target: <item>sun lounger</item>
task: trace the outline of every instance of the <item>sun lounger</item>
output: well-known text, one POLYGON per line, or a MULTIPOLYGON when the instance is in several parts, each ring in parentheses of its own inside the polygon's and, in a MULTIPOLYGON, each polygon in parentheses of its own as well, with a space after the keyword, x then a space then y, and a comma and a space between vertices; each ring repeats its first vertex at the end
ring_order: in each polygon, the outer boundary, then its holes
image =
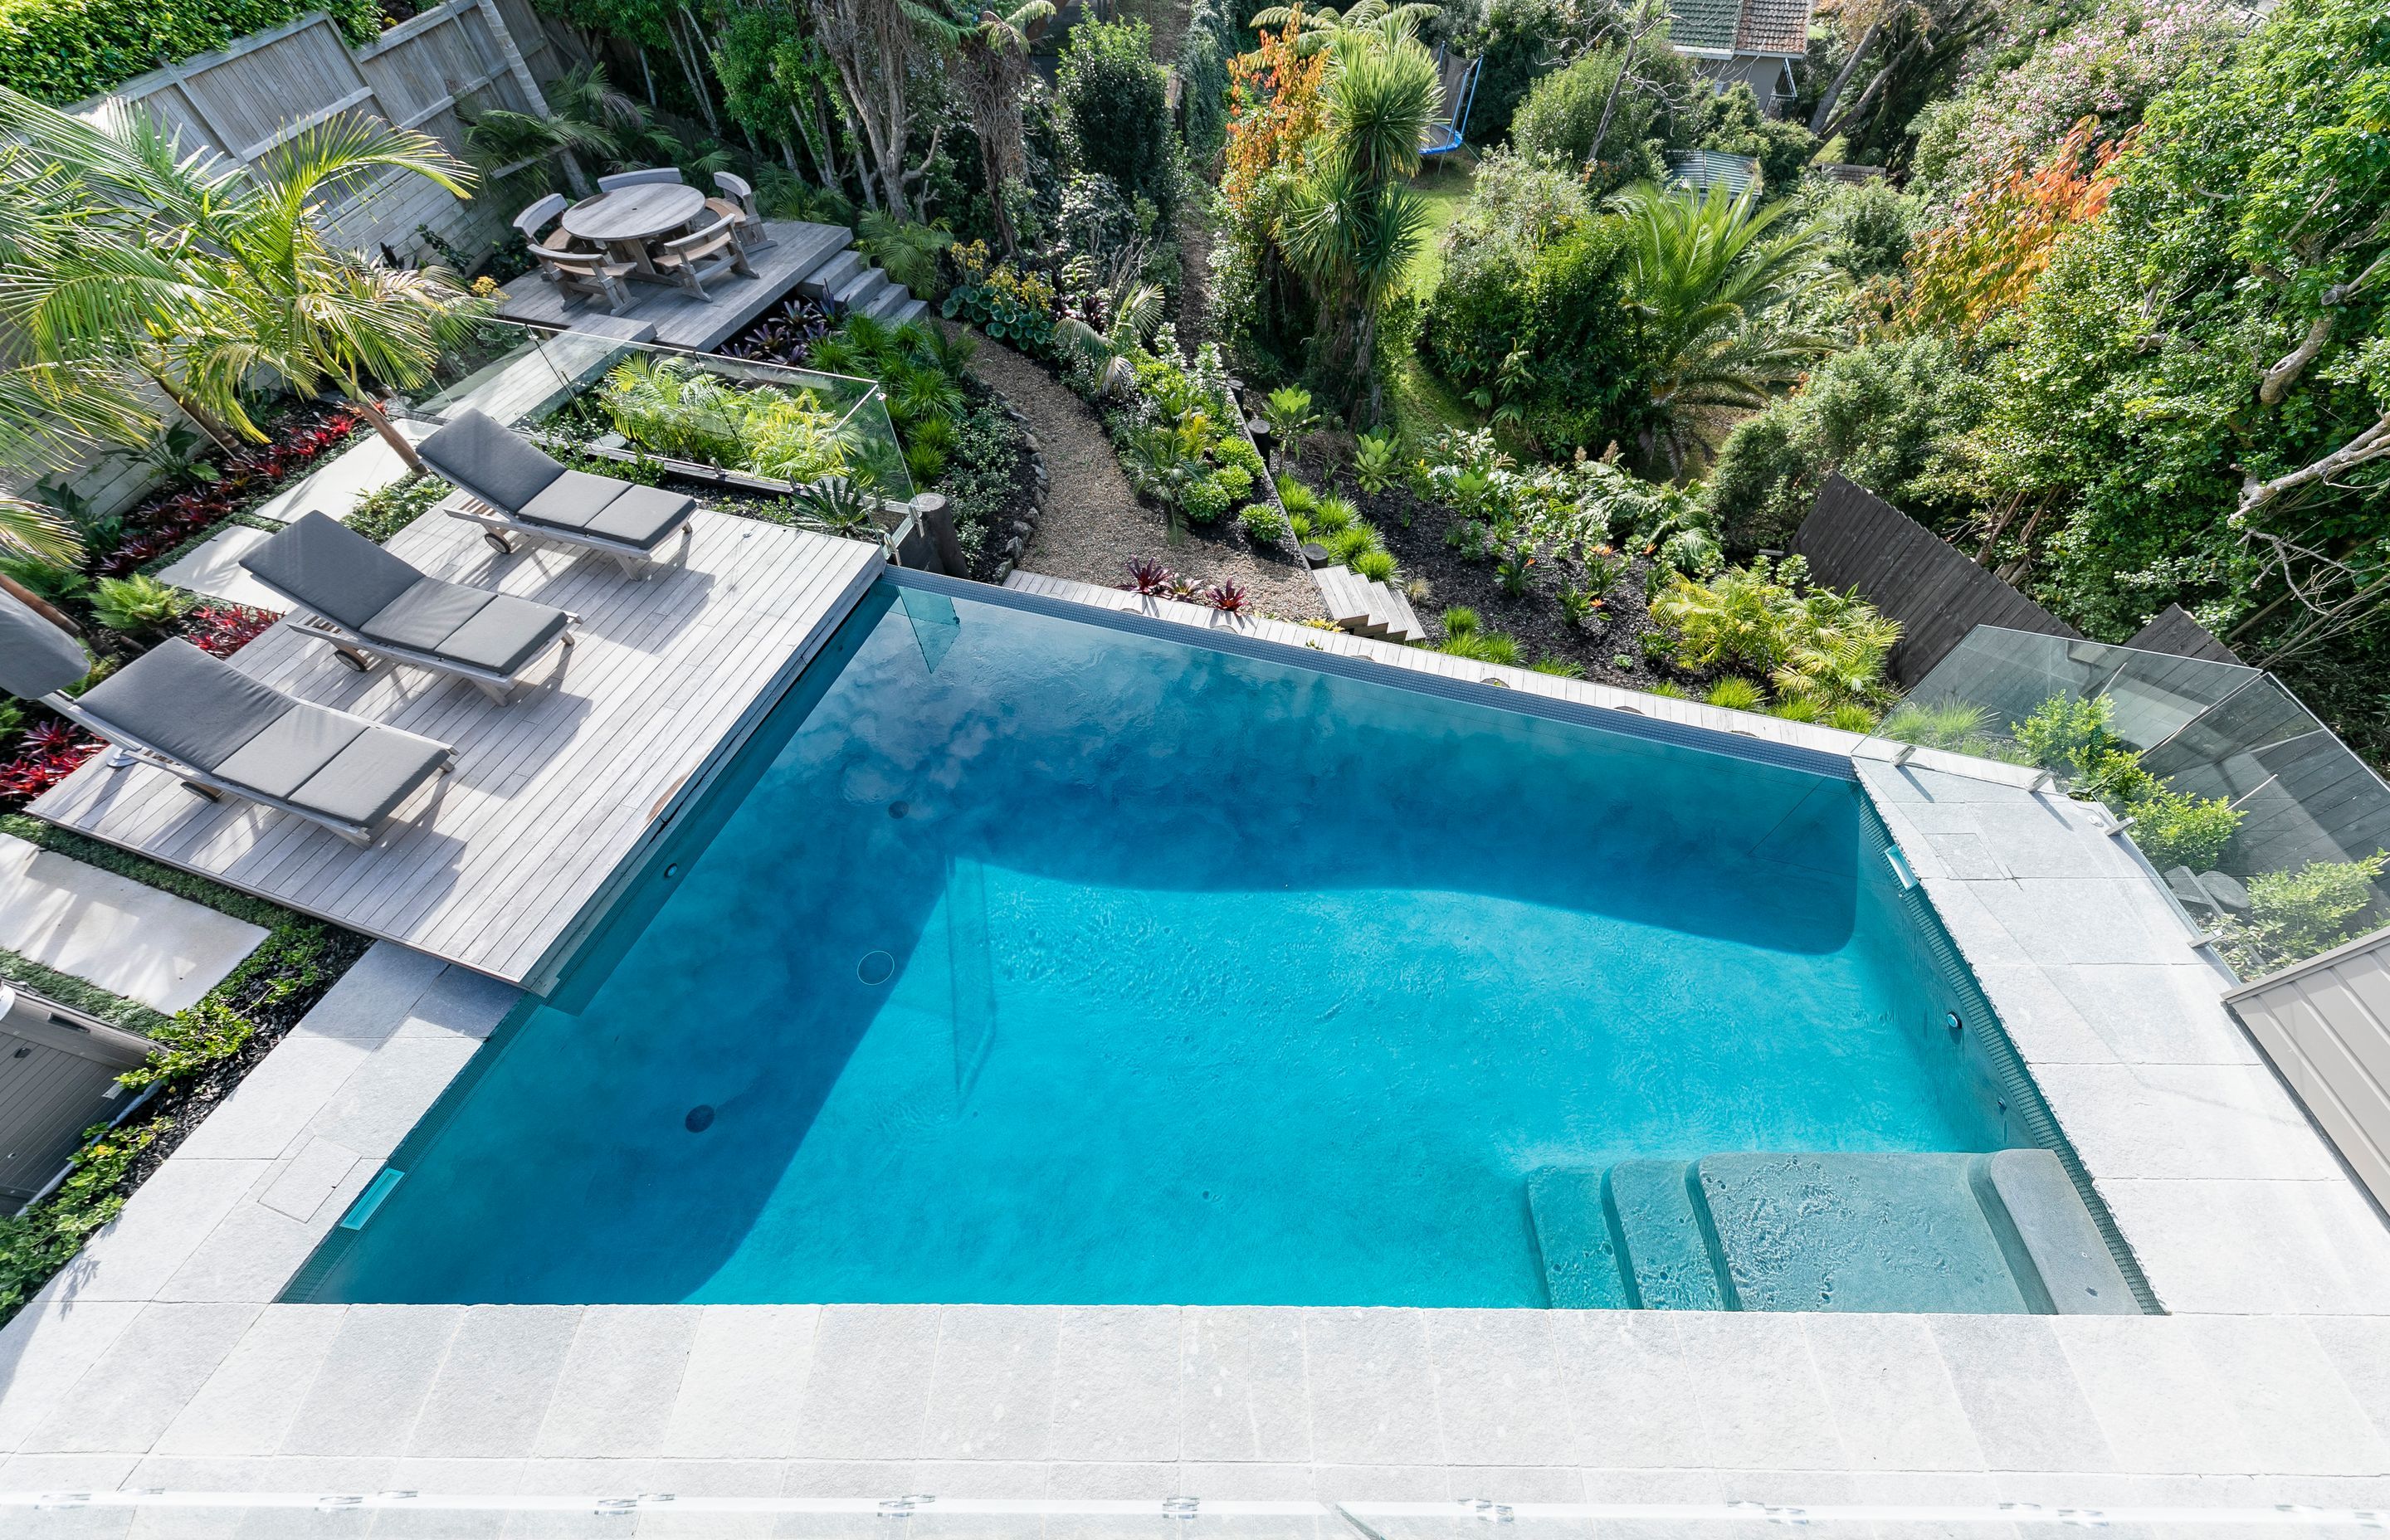
POLYGON ((323 513, 311 511, 240 559, 243 569, 299 608, 285 623, 331 640, 337 656, 361 673, 372 665, 374 655, 470 681, 501 705, 527 668, 554 646, 572 646, 573 616, 554 607, 430 577, 323 513))
POLYGON ((639 576, 660 545, 675 532, 685 532, 697 505, 692 497, 566 468, 486 415, 468 408, 417 447, 423 459, 479 506, 450 510, 484 526, 486 539, 502 553, 513 550, 513 535, 600 551, 613 557, 629 575, 639 576))
POLYGON ((361 848, 369 844, 391 814, 423 784, 453 765, 456 751, 445 744, 293 699, 180 639, 167 640, 76 699, 62 692, 86 674, 91 664, 76 642, 12 597, 0 596, 0 686, 44 704, 118 747, 120 762, 146 764, 165 771, 211 802, 227 793, 317 823, 361 848))

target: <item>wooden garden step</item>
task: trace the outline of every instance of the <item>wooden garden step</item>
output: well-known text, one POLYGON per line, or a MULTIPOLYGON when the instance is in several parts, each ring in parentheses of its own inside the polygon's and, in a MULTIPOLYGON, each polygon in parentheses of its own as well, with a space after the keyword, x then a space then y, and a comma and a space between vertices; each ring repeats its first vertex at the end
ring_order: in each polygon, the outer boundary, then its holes
POLYGON ((912 299, 909 288, 891 280, 886 287, 871 299, 865 307, 864 314, 894 325, 895 319, 894 314, 912 299))
POLYGON ((1411 607, 1403 595, 1390 584, 1373 580, 1368 581, 1376 605, 1372 614, 1385 622, 1387 635, 1392 639, 1407 642, 1426 639, 1426 634, 1411 607))
POLYGON ((849 246, 829 255, 822 263, 801 278, 796 287, 799 292, 811 299, 825 301, 839 289, 853 281, 866 267, 866 261, 860 252, 849 246))
POLYGON ((869 266, 832 296, 832 302, 842 313, 853 314, 865 307, 889 284, 885 273, 876 266, 869 266))
POLYGON ((1321 594, 1329 619, 1341 627, 1355 631, 1365 627, 1369 621, 1371 600, 1365 582, 1344 566, 1331 565, 1313 570, 1313 574, 1321 594))
POLYGON ((900 326, 922 316, 928 312, 927 302, 918 297, 909 297, 885 318, 893 325, 900 326))

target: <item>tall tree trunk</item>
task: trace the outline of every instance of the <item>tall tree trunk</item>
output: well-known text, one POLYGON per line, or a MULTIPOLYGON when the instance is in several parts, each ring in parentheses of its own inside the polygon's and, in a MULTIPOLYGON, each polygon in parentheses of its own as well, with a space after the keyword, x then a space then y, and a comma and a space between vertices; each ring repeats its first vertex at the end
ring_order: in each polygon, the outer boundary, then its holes
POLYGON ((1880 15, 1864 32, 1822 96, 1813 115, 1809 127, 1812 134, 1822 138, 1824 126, 1831 121, 1833 107, 1861 61, 1870 51, 1883 27, 1883 18, 1880 15))
POLYGON ((192 420, 207 437, 226 452, 232 452, 239 446, 239 441, 230 429, 196 402, 188 399, 166 379, 161 371, 153 367, 145 370, 148 377, 177 408, 192 420))
POLYGON ((347 393, 350 404, 380 436, 400 457, 411 471, 419 474, 429 473, 429 468, 411 442, 405 437, 363 389, 352 389, 347 393))
POLYGON ((68 615, 12 578, 0 573, 0 591, 4 591, 59 627, 69 635, 81 637, 81 630, 68 615))

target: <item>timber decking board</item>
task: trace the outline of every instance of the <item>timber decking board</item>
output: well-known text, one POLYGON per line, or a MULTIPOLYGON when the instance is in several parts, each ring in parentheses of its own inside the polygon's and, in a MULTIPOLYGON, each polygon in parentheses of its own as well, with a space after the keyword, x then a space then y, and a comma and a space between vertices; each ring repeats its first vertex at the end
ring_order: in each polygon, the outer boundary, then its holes
POLYGON ((757 276, 752 279, 726 274, 705 281, 712 298, 704 301, 676 286, 640 281, 629 284, 634 302, 617 317, 601 304, 566 297, 534 272, 510 281, 498 315, 509 321, 569 329, 584 320, 603 317, 654 325, 659 344, 709 352, 739 331, 792 291, 800 280, 847 247, 853 237, 842 227, 782 221, 766 221, 775 244, 749 253, 757 276))
POLYGON ((534 545, 507 558, 487 551, 475 526, 434 512, 393 538, 389 548, 430 574, 561 606, 583 618, 576 646, 540 660, 507 707, 493 706, 470 685, 383 663, 361 677, 340 665, 320 641, 277 627, 236 655, 241 670, 298 697, 448 742, 460 751, 456 769, 411 800, 371 850, 359 851, 305 821, 234 800, 207 804, 146 766, 112 771, 97 757, 32 807, 44 818, 309 913, 517 983, 529 980, 622 862, 648 835, 658 810, 693 789, 725 744, 741 739, 860 597, 884 562, 879 547, 700 511, 686 553, 645 582, 625 578, 609 558, 534 545))

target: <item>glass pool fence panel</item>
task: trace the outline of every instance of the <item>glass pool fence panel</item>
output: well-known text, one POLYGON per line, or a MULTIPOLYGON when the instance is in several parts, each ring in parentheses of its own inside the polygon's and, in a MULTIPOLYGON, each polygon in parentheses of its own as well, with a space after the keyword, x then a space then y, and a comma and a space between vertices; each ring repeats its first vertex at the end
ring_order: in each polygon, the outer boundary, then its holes
POLYGON ((2239 817, 2221 853, 2208 857, 2145 827, 2137 841, 2185 915, 2244 979, 2273 970, 2390 923, 2390 786, 2271 674, 2251 667, 1980 625, 1915 686, 1876 730, 1880 745, 1913 744, 2047 769, 2059 789, 2090 799, 2085 756, 2068 756, 2064 746, 2083 737, 2035 731, 2067 707, 2100 702, 2073 719, 2078 728, 2095 724, 2171 792, 2229 804, 2239 817))
POLYGON ((550 449, 624 461, 653 459, 669 474, 765 498, 786 494, 796 483, 843 474, 891 503, 906 503, 915 491, 881 387, 868 379, 695 353, 579 331, 556 332, 494 320, 480 324, 469 342, 445 352, 431 379, 400 404, 401 414, 437 423, 469 406, 544 441, 550 449))

